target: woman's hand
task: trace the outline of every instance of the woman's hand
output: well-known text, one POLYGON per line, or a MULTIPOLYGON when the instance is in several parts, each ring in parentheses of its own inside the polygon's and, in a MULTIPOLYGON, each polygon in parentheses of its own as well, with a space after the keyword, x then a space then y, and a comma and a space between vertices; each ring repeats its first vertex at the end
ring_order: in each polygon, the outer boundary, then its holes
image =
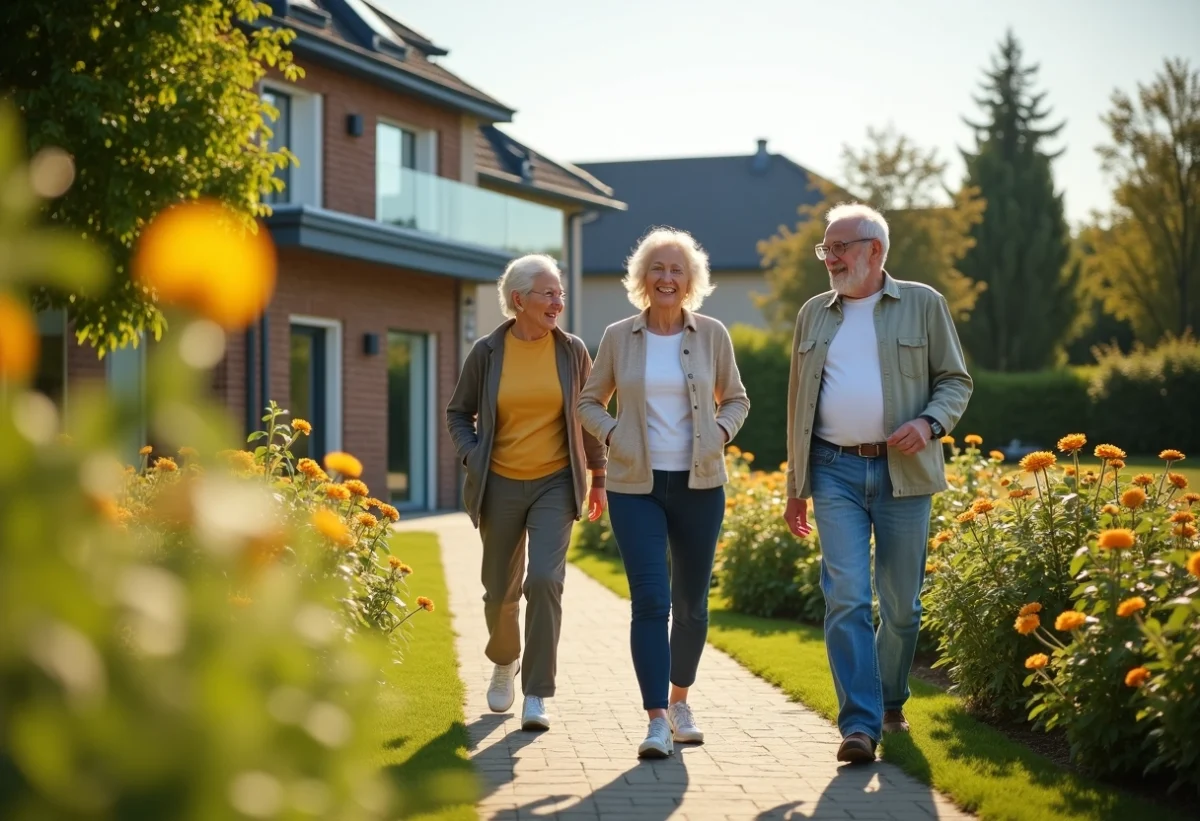
POLYGON ((603 488, 592 487, 589 492, 588 497, 588 521, 595 522, 600 518, 607 506, 607 501, 606 490, 603 488))

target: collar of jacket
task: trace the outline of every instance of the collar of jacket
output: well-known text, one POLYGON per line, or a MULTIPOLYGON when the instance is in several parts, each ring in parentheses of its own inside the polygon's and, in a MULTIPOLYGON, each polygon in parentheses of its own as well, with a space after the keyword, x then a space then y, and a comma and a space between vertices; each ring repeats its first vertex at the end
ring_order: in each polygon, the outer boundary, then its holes
MULTIPOLYGON (((897 300, 901 298, 901 290, 896 282, 884 268, 884 282, 883 293, 888 296, 897 300)), ((833 308, 840 300, 841 294, 834 290, 825 305, 826 308, 833 308)))
MULTIPOLYGON (((648 322, 649 308, 647 308, 635 319, 632 328, 633 333, 640 332, 646 329, 648 322)), ((682 309, 684 326, 695 332, 697 329, 695 315, 687 309, 682 309)))

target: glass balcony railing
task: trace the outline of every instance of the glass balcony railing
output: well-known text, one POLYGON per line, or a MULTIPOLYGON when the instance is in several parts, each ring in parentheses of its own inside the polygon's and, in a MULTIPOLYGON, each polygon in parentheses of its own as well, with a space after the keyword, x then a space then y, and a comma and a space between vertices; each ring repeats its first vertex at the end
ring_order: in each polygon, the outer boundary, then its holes
POLYGON ((377 176, 377 215, 381 222, 426 232, 450 239, 504 250, 515 256, 530 253, 544 253, 561 260, 564 228, 562 212, 556 209, 404 167, 380 165, 377 176))

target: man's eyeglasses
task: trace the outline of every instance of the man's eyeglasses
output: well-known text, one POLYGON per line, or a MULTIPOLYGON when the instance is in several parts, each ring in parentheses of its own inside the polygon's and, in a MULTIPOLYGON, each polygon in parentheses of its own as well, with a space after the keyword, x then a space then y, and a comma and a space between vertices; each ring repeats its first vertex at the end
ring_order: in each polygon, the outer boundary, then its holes
POLYGON ((836 241, 828 245, 822 243, 815 246, 816 255, 818 259, 824 260, 831 254, 836 258, 841 258, 845 253, 849 245, 862 242, 871 242, 873 238, 866 238, 846 242, 836 241))

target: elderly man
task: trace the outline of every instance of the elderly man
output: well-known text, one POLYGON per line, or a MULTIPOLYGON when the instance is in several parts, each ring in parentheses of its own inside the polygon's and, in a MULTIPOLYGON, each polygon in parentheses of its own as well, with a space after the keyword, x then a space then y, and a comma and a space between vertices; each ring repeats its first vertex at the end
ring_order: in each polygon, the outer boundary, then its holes
POLYGON ((864 205, 838 205, 828 213, 824 242, 816 246, 817 256, 825 262, 832 289, 808 301, 797 314, 788 400, 788 499, 784 519, 796 537, 810 534, 806 499, 811 497, 822 548, 822 589, 826 598, 825 639, 839 704, 838 726, 843 738, 837 754, 839 762, 873 762, 882 733, 909 730, 902 709, 909 696, 908 679, 918 637, 932 495, 947 488, 940 437, 953 429, 966 408, 973 386, 945 298, 924 284, 893 279, 883 268, 889 249, 888 225, 882 215, 864 205), (871 534, 874 538, 875 584, 880 600, 880 627, 872 629, 871 534))

